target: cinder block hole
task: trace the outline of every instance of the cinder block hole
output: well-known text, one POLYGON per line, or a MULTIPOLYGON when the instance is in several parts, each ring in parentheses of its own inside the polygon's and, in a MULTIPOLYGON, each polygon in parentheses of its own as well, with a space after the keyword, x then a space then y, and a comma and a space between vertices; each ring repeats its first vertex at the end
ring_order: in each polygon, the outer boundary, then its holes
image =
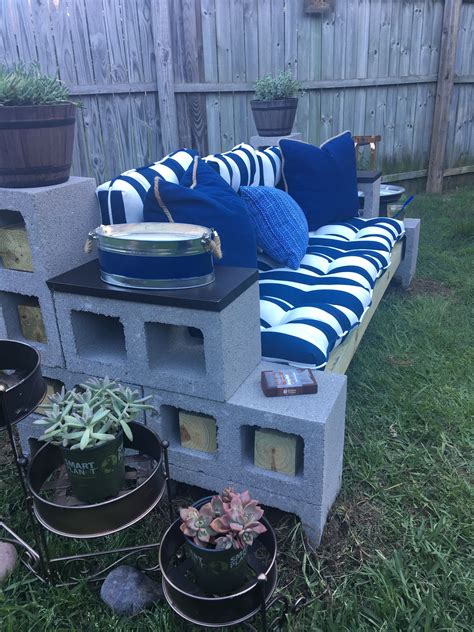
POLYGON ((76 350, 80 357, 107 363, 121 363, 126 360, 126 352, 124 331, 123 326, 119 318, 88 312, 75 310, 71 312, 71 320, 74 334, 76 350))
POLYGON ((153 369, 164 369, 181 374, 190 374, 196 376, 206 375, 204 347, 202 333, 199 329, 160 323, 147 322, 145 326, 146 343, 149 367, 153 369))
POLYGON ((16 339, 44 343, 48 342, 39 301, 37 297, 1 291, 0 294, 0 305, 7 337, 11 339, 16 339))
POLYGON ((16 211, 0 209, 0 268, 29 272, 33 272, 32 257, 24 220, 20 212, 16 211))
MULTIPOLYGON (((45 395, 40 405, 50 404, 48 397, 60 392, 63 387, 65 386, 63 382, 59 380, 43 377, 46 384, 47 388, 45 395)), ((34 411, 38 414, 42 412, 40 408, 38 408, 34 411)))
POLYGON ((185 411, 173 406, 167 405, 161 405, 160 410, 163 437, 167 439, 172 447, 180 447, 199 452, 202 457, 214 455, 217 450, 217 438, 216 423, 214 418, 208 415, 201 413, 185 411))
POLYGON ((242 465, 252 465, 258 468, 289 476, 302 476, 304 468, 304 439, 298 435, 255 426, 241 426, 242 465))

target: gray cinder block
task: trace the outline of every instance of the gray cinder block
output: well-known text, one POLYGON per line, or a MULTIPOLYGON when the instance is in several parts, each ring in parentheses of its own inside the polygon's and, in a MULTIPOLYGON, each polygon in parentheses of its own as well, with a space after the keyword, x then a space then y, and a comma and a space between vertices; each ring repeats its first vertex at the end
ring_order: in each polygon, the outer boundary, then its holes
MULTIPOLYGON (((53 368, 42 365, 42 377, 59 382, 67 389, 71 389, 87 380, 89 376, 79 373, 69 371, 63 368, 53 368)), ((38 414, 33 413, 16 425, 17 430, 23 452, 26 456, 30 453, 29 438, 38 439, 44 431, 44 427, 35 425, 34 426, 33 421, 38 418, 38 414)), ((136 419, 139 423, 145 423, 145 415, 143 414, 136 419)), ((132 388, 137 389, 143 394, 142 386, 130 385, 132 388)))
MULTIPOLYGON (((48 278, 66 271, 87 261, 88 257, 84 252, 84 244, 89 230, 101 223, 95 195, 95 180, 91 178, 71 177, 65 183, 53 186, 34 188, 0 188, 0 225, 11 221, 12 212, 19 212, 24 220, 33 263, 33 272, 19 272, 22 277, 34 276, 37 282, 44 281, 48 278)), ((11 278, 10 270, 0 270, 0 280, 4 273, 11 278)))
POLYGON ((404 220, 406 240, 404 247, 404 253, 403 258, 395 274, 394 279, 400 283, 403 288, 407 289, 410 285, 415 275, 416 271, 421 221, 420 219, 412 218, 408 218, 404 220))
POLYGON ((26 340, 40 351, 43 365, 53 367, 64 367, 64 362, 52 296, 46 284, 48 278, 87 261, 87 256, 84 252, 84 244, 88 231, 99 223, 99 216, 95 194, 95 181, 91 178, 72 177, 66 182, 59 185, 38 188, 0 189, 0 227, 24 222, 32 260, 33 272, 8 269, 0 265, 0 334, 8 338, 23 340, 17 312, 17 305, 23 302, 32 303, 37 300, 41 309, 47 337, 45 344, 26 340))
POLYGON ((364 192, 364 207, 361 212, 361 216, 364 218, 371 218, 379 216, 380 208, 380 194, 381 176, 372 182, 358 182, 358 190, 364 192))
POLYGON ((298 132, 293 132, 288 135, 282 136, 265 136, 255 135, 250 138, 250 144, 255 148, 273 146, 279 145, 280 140, 284 139, 291 140, 302 140, 302 133, 298 132))
POLYGON ((342 471, 346 396, 346 378, 342 375, 318 372, 318 394, 282 398, 265 398, 260 387, 260 371, 272 368, 281 369, 281 365, 261 363, 227 402, 213 402, 200 398, 159 390, 145 388, 145 394, 153 394, 158 412, 147 413, 147 424, 170 442, 169 457, 173 475, 177 480, 217 490, 212 481, 219 480, 219 487, 234 483, 259 491, 263 501, 272 506, 297 513, 302 519, 313 541, 319 541, 326 516, 340 488, 342 471), (293 477, 259 468, 254 465, 254 433, 256 428, 272 428, 301 437, 303 448, 303 468, 293 477), (178 413, 179 409, 211 415, 216 419, 217 433, 217 452, 211 454, 183 448, 180 442, 178 413), (306 510, 308 502, 312 510, 306 510))
POLYGON ((25 279, 24 283, 15 284, 7 283, 0 289, 0 337, 22 341, 32 345, 40 352, 42 364, 51 367, 64 367, 64 362, 52 296, 46 284, 41 281, 37 282, 31 277, 25 279), (18 307, 21 305, 32 305, 40 308, 47 342, 40 342, 26 338, 23 334, 18 307))
POLYGON ((291 495, 280 494, 276 491, 269 491, 255 486, 242 479, 238 472, 234 472, 234 477, 226 477, 210 476, 202 471, 193 471, 170 463, 170 475, 172 479, 192 485, 202 487, 216 493, 220 492, 229 485, 238 491, 249 490, 251 496, 259 501, 264 505, 278 508, 286 512, 296 514, 300 519, 310 545, 315 549, 319 546, 327 517, 328 511, 319 505, 314 505, 309 502, 311 498, 302 501, 291 495))
POLYGON ((220 312, 132 302, 125 302, 114 299, 69 294, 55 291, 54 296, 60 332, 67 369, 99 376, 113 375, 125 381, 182 393, 223 401, 232 395, 238 387, 257 365, 261 357, 258 286, 256 281, 220 312), (189 327, 200 329, 203 339, 192 336, 189 327))

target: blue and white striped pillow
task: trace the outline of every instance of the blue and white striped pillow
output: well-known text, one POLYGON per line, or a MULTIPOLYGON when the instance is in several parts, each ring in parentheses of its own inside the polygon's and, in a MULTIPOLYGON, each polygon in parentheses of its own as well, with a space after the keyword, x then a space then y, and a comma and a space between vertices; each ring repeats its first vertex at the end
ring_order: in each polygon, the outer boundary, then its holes
POLYGON ((168 155, 160 161, 135 169, 128 170, 112 180, 97 187, 96 192, 99 203, 103 224, 136 223, 143 221, 143 207, 146 194, 148 190, 157 176, 162 179, 177 184, 192 162, 193 158, 198 154, 195 150, 181 149, 168 155))
POLYGON ((258 164, 258 171, 259 179, 253 183, 257 185, 272 187, 276 187, 281 179, 282 171, 282 162, 281 151, 278 146, 271 146, 263 150, 255 150, 258 164))
POLYGON ((228 152, 224 153, 212 154, 202 159, 207 163, 211 165, 230 186, 236 191, 242 186, 248 186, 253 185, 256 178, 257 166, 257 159, 255 151, 253 147, 245 143, 241 143, 228 152))
POLYGON ((279 147, 273 146, 262 151, 256 150, 250 145, 241 143, 228 152, 210 155, 203 159, 217 170, 223 179, 237 191, 242 186, 260 186, 276 187, 281 177, 281 152, 279 147))

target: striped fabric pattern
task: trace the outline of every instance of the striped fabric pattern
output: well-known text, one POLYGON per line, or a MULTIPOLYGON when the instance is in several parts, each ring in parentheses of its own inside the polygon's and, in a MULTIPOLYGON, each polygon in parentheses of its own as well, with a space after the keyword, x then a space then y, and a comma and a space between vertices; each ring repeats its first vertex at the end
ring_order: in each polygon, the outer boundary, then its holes
POLYGON ((276 187, 280 181, 282 176, 282 157, 280 148, 277 146, 271 146, 263 150, 255 150, 258 166, 258 171, 259 179, 253 184, 271 187, 276 187))
POLYGON ((216 169, 223 179, 237 191, 242 186, 263 186, 276 187, 281 177, 281 153, 279 147, 270 147, 262 151, 256 150, 250 145, 241 143, 228 152, 209 155, 203 160, 216 169))
POLYGON ((323 369, 332 350, 339 345, 353 328, 359 325, 371 304, 373 288, 377 280, 385 271, 390 264, 390 258, 393 247, 404 235, 403 222, 378 217, 369 219, 355 218, 343 223, 324 226, 309 234, 309 246, 298 270, 274 267, 270 259, 259 255, 261 331, 262 335, 262 354, 265 359, 301 366, 323 369))
POLYGON ((181 149, 168 155, 160 161, 135 169, 128 170, 112 180, 97 187, 96 192, 101 212, 102 224, 134 223, 143 222, 143 207, 146 194, 148 190, 157 176, 164 180, 178 184, 197 152, 193 150, 181 149))

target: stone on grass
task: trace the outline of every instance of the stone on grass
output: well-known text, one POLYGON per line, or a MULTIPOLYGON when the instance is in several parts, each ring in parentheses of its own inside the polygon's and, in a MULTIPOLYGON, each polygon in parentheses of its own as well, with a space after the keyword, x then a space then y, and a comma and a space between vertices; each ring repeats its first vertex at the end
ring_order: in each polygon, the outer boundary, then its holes
POLYGON ((102 599, 116 614, 126 616, 132 616, 151 606, 158 601, 163 599, 162 585, 154 581, 138 570, 128 565, 122 565, 111 571, 107 576, 102 585, 100 594, 102 599))
POLYGON ((15 548, 12 543, 6 542, 0 542, 0 584, 11 574, 15 567, 17 562, 17 553, 15 548))

